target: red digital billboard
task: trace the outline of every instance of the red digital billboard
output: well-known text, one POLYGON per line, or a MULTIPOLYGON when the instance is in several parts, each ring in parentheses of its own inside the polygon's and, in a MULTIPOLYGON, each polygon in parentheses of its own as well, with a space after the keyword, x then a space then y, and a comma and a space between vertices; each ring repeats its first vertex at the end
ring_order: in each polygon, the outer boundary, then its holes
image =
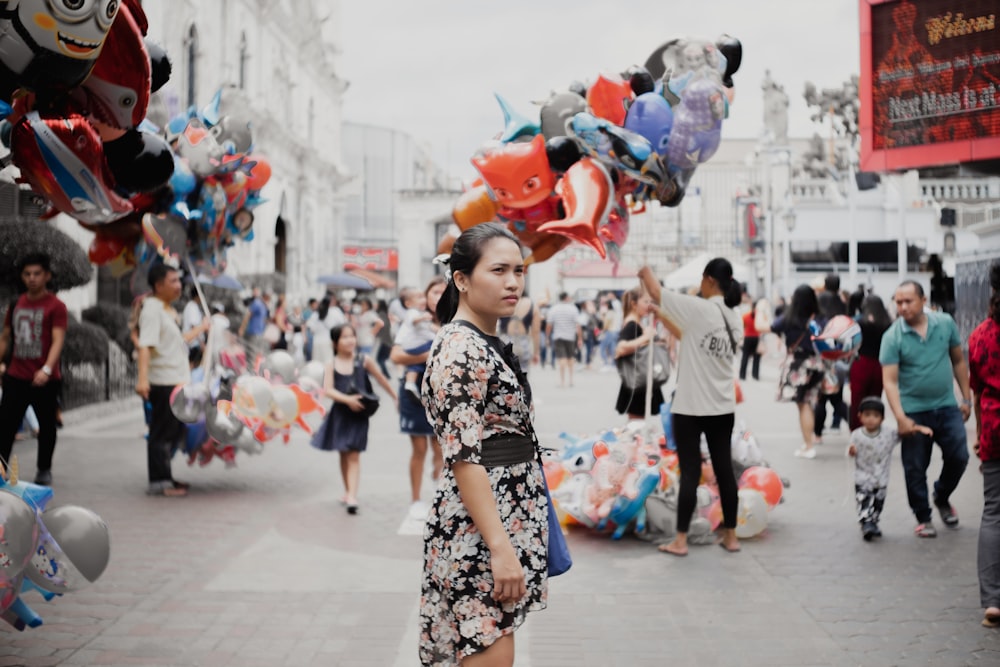
POLYGON ((860 98, 861 168, 866 171, 887 171, 1000 158, 1000 0, 860 0, 861 56, 860 98))

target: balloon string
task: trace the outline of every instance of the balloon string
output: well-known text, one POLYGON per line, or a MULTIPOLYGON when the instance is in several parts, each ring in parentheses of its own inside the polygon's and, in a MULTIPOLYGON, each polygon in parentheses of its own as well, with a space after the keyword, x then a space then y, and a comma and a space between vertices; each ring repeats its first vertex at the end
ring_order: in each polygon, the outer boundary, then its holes
MULTIPOLYGON (((189 255, 185 255, 185 260, 197 294, 198 294, 202 311, 204 317, 210 320, 211 316, 203 290, 202 290, 192 262, 189 255)), ((210 386, 210 377, 211 357, 212 353, 211 346, 211 329, 205 337, 205 343, 203 347, 203 356, 201 365, 203 370, 203 383, 206 387, 210 386)))

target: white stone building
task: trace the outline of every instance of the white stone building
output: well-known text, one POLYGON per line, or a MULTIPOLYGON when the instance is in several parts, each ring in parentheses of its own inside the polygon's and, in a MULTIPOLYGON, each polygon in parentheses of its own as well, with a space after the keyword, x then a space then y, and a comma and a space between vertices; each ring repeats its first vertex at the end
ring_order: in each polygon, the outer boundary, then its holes
POLYGON ((174 69, 169 83, 157 94, 161 107, 150 111, 171 116, 191 106, 205 106, 220 87, 224 89, 223 105, 237 105, 251 114, 255 151, 268 157, 273 176, 261 193, 266 201, 255 209, 254 241, 238 244, 228 252, 229 271, 248 284, 257 283, 287 292, 293 300, 315 295, 323 289, 315 282, 316 276, 334 271, 344 213, 344 197, 352 179, 341 160, 341 103, 348 82, 339 77, 334 65, 339 21, 337 0, 144 0, 143 5, 149 20, 149 37, 163 46, 171 57, 174 69))

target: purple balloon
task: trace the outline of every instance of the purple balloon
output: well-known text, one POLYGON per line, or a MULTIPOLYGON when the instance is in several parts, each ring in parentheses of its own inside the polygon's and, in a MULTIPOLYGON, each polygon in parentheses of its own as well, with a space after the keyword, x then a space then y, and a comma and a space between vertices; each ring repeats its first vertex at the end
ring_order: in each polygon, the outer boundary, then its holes
POLYGON ((670 136, 668 150, 668 164, 672 171, 693 169, 713 156, 720 143, 722 121, 725 111, 725 98, 723 90, 716 82, 704 77, 691 81, 686 87, 675 115, 673 128, 670 136))
POLYGON ((637 96, 627 111, 624 127, 646 138, 660 157, 666 155, 670 136, 674 123, 674 112, 663 96, 655 92, 649 92, 637 96))

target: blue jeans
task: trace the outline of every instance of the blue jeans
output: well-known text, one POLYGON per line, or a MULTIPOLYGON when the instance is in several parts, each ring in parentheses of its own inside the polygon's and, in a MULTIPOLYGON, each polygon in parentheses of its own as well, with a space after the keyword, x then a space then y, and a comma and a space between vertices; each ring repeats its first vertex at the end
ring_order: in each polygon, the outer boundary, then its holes
POLYGON ((614 355, 619 333, 618 331, 604 331, 601 337, 600 344, 600 350, 603 361, 605 365, 613 365, 615 361, 614 355))
POLYGON ((965 425, 960 410, 953 406, 906 414, 914 421, 933 430, 933 437, 917 433, 902 438, 901 451, 909 504, 919 523, 925 523, 931 520, 932 513, 929 502, 927 484, 927 470, 930 463, 933 444, 935 440, 941 449, 943 465, 940 477, 934 484, 935 503, 941 505, 947 505, 950 496, 957 486, 963 474, 969 459, 965 425))

